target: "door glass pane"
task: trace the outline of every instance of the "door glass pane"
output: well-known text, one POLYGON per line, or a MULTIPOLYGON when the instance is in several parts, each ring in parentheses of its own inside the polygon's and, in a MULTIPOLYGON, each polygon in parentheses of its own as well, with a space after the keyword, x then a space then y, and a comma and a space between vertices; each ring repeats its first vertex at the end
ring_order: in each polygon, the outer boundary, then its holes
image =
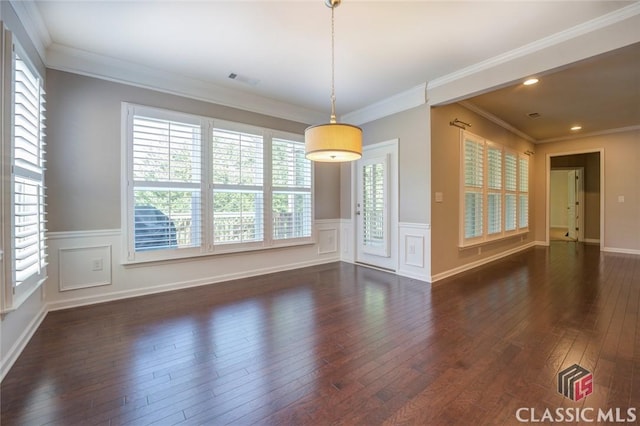
POLYGON ((384 181, 384 163, 376 163, 363 166, 362 171, 363 199, 362 197, 363 233, 363 246, 378 249, 382 248, 386 245, 385 224, 385 211, 384 194, 385 190, 384 181))

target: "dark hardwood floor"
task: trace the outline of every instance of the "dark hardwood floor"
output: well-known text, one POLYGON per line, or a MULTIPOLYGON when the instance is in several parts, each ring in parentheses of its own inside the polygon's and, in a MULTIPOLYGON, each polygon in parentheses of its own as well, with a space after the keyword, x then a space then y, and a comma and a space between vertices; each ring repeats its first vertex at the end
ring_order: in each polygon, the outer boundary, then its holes
POLYGON ((535 248, 433 285, 343 263, 332 264, 162 294, 49 313, 43 323, 1 385, 1 425, 237 424, 288 425, 377 425, 517 424, 516 411, 524 406, 523 417, 541 417, 546 409, 619 409, 626 420, 629 409, 640 406, 640 256, 600 253, 598 247, 559 242, 548 248, 535 248), (575 362, 593 373, 593 393, 576 403, 557 392, 557 374, 575 362))

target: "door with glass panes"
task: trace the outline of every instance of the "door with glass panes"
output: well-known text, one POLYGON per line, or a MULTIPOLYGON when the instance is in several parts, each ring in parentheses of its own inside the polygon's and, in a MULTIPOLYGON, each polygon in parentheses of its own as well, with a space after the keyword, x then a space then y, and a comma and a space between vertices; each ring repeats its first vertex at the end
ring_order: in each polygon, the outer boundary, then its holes
POLYGON ((398 154, 397 139, 363 148, 363 157, 355 164, 356 183, 356 204, 355 209, 356 231, 356 262, 395 271, 397 267, 398 189, 398 173, 397 162, 398 154))

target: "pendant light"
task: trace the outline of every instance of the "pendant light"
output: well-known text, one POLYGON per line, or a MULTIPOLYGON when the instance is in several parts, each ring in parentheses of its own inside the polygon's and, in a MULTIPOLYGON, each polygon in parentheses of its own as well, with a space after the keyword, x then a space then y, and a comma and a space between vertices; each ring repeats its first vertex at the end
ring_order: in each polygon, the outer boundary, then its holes
POLYGON ((329 123, 312 126, 308 127, 305 131, 305 144, 306 158, 313 161, 324 162, 340 162, 353 161, 361 158, 362 148, 362 131, 359 127, 349 124, 337 123, 335 109, 335 59, 334 36, 334 10, 340 4, 341 0, 325 0, 325 5, 331 9, 331 49, 332 59, 331 66, 331 114, 329 123))

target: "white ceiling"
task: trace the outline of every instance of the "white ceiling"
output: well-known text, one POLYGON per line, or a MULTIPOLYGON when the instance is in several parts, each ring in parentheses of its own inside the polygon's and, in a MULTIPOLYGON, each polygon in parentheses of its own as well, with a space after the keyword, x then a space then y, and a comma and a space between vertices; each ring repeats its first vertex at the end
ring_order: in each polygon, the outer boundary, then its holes
POLYGON ((535 142, 548 142, 574 135, 596 134, 610 131, 640 127, 640 42, 572 64, 568 67, 540 74, 538 83, 527 87, 520 83, 467 99, 465 103, 467 106, 495 116, 527 135, 535 142), (574 125, 582 128, 574 132, 569 129, 574 125))
MULTIPOLYGON (((241 98, 250 94, 328 116, 330 103, 330 11, 321 0, 257 1, 48 1, 36 1, 30 9, 31 18, 39 24, 40 35, 53 68, 73 70, 73 64, 62 66, 53 59, 53 53, 64 51, 69 56, 92 56, 169 73, 218 87, 241 98), (252 85, 228 79, 230 72, 260 82, 252 85)), ((356 111, 410 89, 562 32, 635 2, 611 1, 377 1, 344 0, 335 12, 337 109, 340 115, 356 111)))

